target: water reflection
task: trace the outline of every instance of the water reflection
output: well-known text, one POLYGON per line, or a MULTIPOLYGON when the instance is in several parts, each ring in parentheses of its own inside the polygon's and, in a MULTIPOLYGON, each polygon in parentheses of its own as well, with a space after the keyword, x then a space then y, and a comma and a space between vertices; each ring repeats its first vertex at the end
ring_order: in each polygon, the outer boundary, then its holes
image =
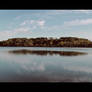
POLYGON ((88 54, 83 52, 69 51, 54 51, 40 50, 29 50, 24 49, 20 50, 14 50, 8 51, 9 53, 14 54, 25 54, 38 55, 44 56, 49 55, 54 55, 67 56, 76 56, 80 55, 84 55, 88 54))
POLYGON ((92 53, 92 49, 85 50, 81 50, 71 49, 68 50, 68 48, 63 49, 55 49, 35 48, 8 48, 5 50, 6 49, 1 49, 0 52, 0 81, 2 82, 6 81, 5 82, 9 81, 7 82, 87 82, 92 82, 92 54, 90 54, 89 51, 92 53), (79 55, 84 55, 86 54, 88 53, 88 55, 80 57, 82 56, 79 55), (85 53, 86 51, 87 53, 85 53), (62 55, 62 59, 61 57, 62 55), (68 56, 70 57, 67 57, 68 56))

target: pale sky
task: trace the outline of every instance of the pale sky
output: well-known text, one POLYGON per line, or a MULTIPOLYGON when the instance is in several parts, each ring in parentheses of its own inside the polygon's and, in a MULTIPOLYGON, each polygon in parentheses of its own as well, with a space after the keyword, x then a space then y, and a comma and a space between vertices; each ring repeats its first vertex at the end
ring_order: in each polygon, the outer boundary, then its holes
POLYGON ((0 10, 0 40, 6 40, 10 38, 15 38, 20 37, 20 38, 24 37, 28 38, 37 37, 53 37, 57 38, 62 37, 79 37, 86 38, 90 40, 92 40, 92 10, 0 10))

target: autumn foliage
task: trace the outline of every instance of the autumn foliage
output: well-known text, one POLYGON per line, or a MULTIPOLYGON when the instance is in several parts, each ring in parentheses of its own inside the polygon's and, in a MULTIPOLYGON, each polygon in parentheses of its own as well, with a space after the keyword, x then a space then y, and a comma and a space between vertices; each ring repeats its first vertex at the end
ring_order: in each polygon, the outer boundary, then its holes
POLYGON ((92 47, 92 42, 90 40, 82 38, 72 37, 62 37, 58 39, 56 38, 47 38, 42 37, 38 38, 28 38, 30 39, 26 38, 15 38, 9 39, 5 41, 0 41, 0 46, 4 46, 17 47, 92 47))

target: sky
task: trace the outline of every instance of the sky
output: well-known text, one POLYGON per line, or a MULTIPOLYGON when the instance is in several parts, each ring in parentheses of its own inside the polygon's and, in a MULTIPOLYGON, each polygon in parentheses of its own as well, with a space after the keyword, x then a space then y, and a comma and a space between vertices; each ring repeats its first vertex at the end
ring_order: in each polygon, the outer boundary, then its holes
POLYGON ((86 38, 92 41, 92 10, 0 10, 0 40, 6 40, 12 38, 28 38, 45 37, 52 37, 56 38, 65 37, 75 37, 86 38))

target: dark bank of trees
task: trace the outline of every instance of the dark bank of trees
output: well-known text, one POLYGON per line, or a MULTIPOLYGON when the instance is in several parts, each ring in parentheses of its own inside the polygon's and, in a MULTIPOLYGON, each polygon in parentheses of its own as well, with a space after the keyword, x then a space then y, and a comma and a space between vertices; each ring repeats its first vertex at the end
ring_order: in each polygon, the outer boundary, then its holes
POLYGON ((92 47, 92 42, 90 40, 81 38, 71 37, 62 37, 58 39, 56 38, 46 38, 43 37, 39 38, 28 38, 30 39, 24 38, 15 38, 9 39, 5 41, 0 41, 0 46, 4 46, 17 47, 92 47))

